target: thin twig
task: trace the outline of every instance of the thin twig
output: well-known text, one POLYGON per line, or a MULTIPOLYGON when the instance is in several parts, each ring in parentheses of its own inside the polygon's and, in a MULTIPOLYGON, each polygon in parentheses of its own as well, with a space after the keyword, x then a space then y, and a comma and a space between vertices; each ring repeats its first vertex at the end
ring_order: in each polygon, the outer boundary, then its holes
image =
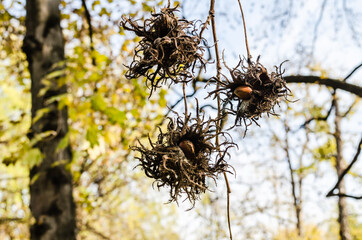
POLYGON ((107 240, 111 239, 110 238, 106 236, 101 232, 97 230, 88 223, 86 223, 84 227, 86 228, 83 230, 88 231, 96 235, 102 239, 107 240))
MULTIPOLYGON (((167 116, 172 112, 172 111, 184 98, 184 96, 183 96, 175 102, 171 107, 170 105, 168 112, 164 115, 167 116)), ((189 98, 194 96, 194 95, 198 92, 194 90, 194 92, 193 93, 186 96, 186 98, 189 98)), ((162 124, 165 119, 163 119, 161 123, 162 124)))
POLYGON ((318 29, 320 25, 322 19, 325 11, 327 0, 324 0, 321 6, 319 16, 316 23, 314 27, 314 31, 312 44, 311 51, 312 55, 314 52, 316 43, 318 34, 318 29))
POLYGON ((361 67, 362 67, 362 63, 360 64, 353 69, 343 80, 344 82, 348 80, 346 79, 349 79, 354 73, 356 71, 361 67))
POLYGON ((248 44, 247 35, 246 26, 244 14, 242 8, 242 6, 240 0, 238 0, 239 5, 242 16, 243 23, 244 29, 245 41, 247 53, 248 59, 248 63, 250 63, 251 59, 251 57, 248 44))
POLYGON ((352 110, 354 106, 358 103, 358 99, 356 98, 355 100, 346 111, 344 114, 341 114, 342 118, 345 118, 352 110))
MULTIPOLYGON (((350 198, 358 200, 361 200, 362 198, 362 196, 356 196, 342 193, 334 194, 334 193, 329 196, 334 196, 343 197, 350 198)), ((329 197, 328 195, 327 197, 329 197)))
POLYGON ((334 193, 334 192, 338 187, 341 182, 352 167, 358 159, 358 157, 361 151, 362 141, 362 136, 358 145, 356 153, 353 159, 346 169, 344 169, 344 170, 338 178, 338 180, 334 187, 330 190, 326 196, 326 197, 337 196, 342 196, 354 198, 358 199, 361 197, 355 197, 341 193, 334 193))
POLYGON ((286 156, 286 158, 288 165, 290 176, 290 181, 292 190, 293 204, 295 209, 297 221, 296 223, 296 227, 298 232, 298 236, 301 236, 301 221, 300 217, 301 211, 301 204, 300 206, 301 200, 301 196, 298 196, 296 186, 296 180, 294 174, 295 171, 292 166, 290 152, 289 153, 290 148, 289 143, 289 137, 288 137, 290 130, 288 125, 286 119, 284 119, 284 127, 286 136, 285 137, 285 144, 284 149, 286 156))
POLYGON ((201 39, 202 37, 202 35, 204 31, 207 27, 207 24, 208 26, 211 18, 211 15, 209 14, 206 20, 201 29, 200 33, 199 37, 200 36, 201 39))
POLYGON ((227 189, 227 216, 228 226, 230 238, 232 240, 232 233, 231 226, 230 209, 230 195, 231 191, 230 187, 226 173, 227 172, 223 172, 226 185, 227 189))
MULTIPOLYGON (((215 4, 215 0, 210 0, 210 6, 209 15, 211 19, 211 23, 213 35, 216 59, 216 67, 217 73, 216 77, 217 81, 217 85, 216 89, 217 91, 220 87, 221 65, 221 64, 218 46, 218 43, 215 24, 215 12, 214 8, 215 4)), ((230 219, 230 195, 231 191, 226 173, 224 171, 224 176, 227 189, 227 212, 228 226, 230 238, 230 240, 232 240, 231 222, 230 219)), ((216 132, 217 130, 216 139, 216 146, 219 146, 219 138, 218 136, 221 130, 220 122, 221 112, 221 103, 219 93, 217 92, 218 114, 216 125, 216 132)))
POLYGON ((185 123, 187 122, 188 114, 187 103, 186 92, 185 88, 186 84, 186 82, 183 82, 183 94, 184 102, 185 114, 184 112, 185 116, 185 123))
POLYGON ((312 122, 313 121, 327 121, 327 120, 329 117, 334 107, 335 103, 335 101, 332 101, 331 105, 326 115, 324 116, 312 117, 305 121, 305 123, 300 126, 299 129, 306 128, 306 126, 312 122))

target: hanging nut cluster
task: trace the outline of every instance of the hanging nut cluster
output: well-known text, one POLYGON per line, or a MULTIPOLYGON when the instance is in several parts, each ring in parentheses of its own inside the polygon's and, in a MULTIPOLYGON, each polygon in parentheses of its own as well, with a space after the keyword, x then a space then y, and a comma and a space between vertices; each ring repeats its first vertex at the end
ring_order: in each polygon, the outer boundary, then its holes
POLYGON ((174 82, 182 81, 186 81, 192 77, 192 70, 190 71, 190 66, 193 69, 197 61, 204 65, 203 53, 204 49, 200 46, 201 39, 196 32, 194 22, 192 22, 176 17, 174 13, 177 7, 172 8, 168 7, 161 9, 161 13, 154 13, 150 19, 145 19, 143 25, 139 25, 137 22, 122 16, 121 26, 126 30, 133 32, 138 36, 142 38, 136 47, 134 53, 134 58, 125 76, 130 79, 142 76, 146 77, 146 82, 151 91, 150 96, 156 88, 170 79, 174 82))
POLYGON ((260 63, 258 58, 256 62, 249 60, 246 66, 243 60, 240 60, 238 65, 232 69, 226 66, 229 71, 231 76, 231 81, 226 76, 222 81, 215 80, 221 84, 220 88, 210 93, 210 95, 218 93, 222 94, 224 96, 222 99, 227 114, 231 114, 236 116, 234 126, 245 124, 246 127, 252 123, 257 121, 263 112, 264 113, 275 115, 274 111, 274 107, 278 102, 281 97, 286 98, 289 94, 290 90, 287 88, 285 80, 282 77, 281 66, 275 67, 276 71, 269 74, 266 68, 260 63))
MULTIPOLYGON (((236 115, 233 127, 245 124, 246 128, 253 122, 257 122, 262 113, 275 114, 273 109, 281 97, 286 98, 290 92, 282 77, 281 66, 276 67, 276 71, 269 74, 258 58, 256 62, 251 61, 249 51, 247 65, 242 59, 235 68, 231 69, 226 66, 230 73, 231 80, 224 76, 222 80, 214 78, 218 88, 208 94, 216 96, 220 95, 224 108, 223 115, 220 110, 216 119, 205 119, 204 115, 200 115, 198 101, 196 108, 196 117, 192 118, 187 113, 187 103, 185 99, 185 116, 184 120, 175 111, 176 119, 170 119, 166 132, 160 132, 155 142, 148 138, 150 147, 146 147, 139 140, 139 146, 134 146, 130 149, 141 153, 137 158, 146 175, 154 180, 158 188, 168 186, 170 190, 170 202, 177 202, 182 195, 186 193, 186 198, 194 205, 200 194, 208 190, 207 177, 215 181, 217 176, 228 171, 229 166, 224 158, 229 157, 228 150, 236 144, 228 141, 229 137, 227 133, 221 131, 221 122, 226 114, 236 115), (210 142, 217 137, 224 137, 223 141, 210 142)), ((133 60, 126 73, 126 77, 130 79, 142 76, 146 78, 146 84, 150 89, 150 94, 169 80, 173 83, 183 82, 184 99, 186 98, 185 87, 187 82, 194 80, 193 70, 197 61, 204 68, 203 50, 201 34, 206 29, 207 23, 203 25, 202 29, 198 35, 194 22, 175 17, 176 8, 170 8, 170 2, 167 7, 162 9, 160 13, 154 13, 151 18, 145 20, 141 25, 129 18, 122 17, 121 27, 134 33, 142 39, 135 48, 133 60)))
MULTIPOLYGON (((227 171, 228 165, 225 160, 226 150, 234 145, 225 141, 221 146, 223 150, 214 146, 210 141, 215 138, 216 132, 215 121, 210 119, 204 122, 204 118, 197 114, 197 117, 192 119, 188 116, 185 122, 178 116, 176 121, 170 120, 167 128, 167 132, 163 133, 161 130, 157 140, 154 144, 149 138, 151 149, 148 149, 139 142, 140 147, 136 146, 131 149, 141 152, 141 156, 137 158, 140 162, 140 165, 143 169, 148 177, 155 179, 158 188, 165 186, 170 186, 170 202, 178 200, 182 193, 185 193, 193 206, 198 198, 200 193, 204 193, 208 188, 206 181, 207 176, 215 181, 218 174, 227 171)), ((221 136, 225 133, 217 133, 221 136)))

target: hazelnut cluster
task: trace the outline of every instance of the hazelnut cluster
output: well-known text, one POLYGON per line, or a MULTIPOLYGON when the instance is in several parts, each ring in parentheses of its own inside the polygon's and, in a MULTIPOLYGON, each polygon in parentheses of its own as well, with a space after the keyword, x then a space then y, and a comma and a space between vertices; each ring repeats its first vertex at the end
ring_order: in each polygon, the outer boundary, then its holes
POLYGON ((133 61, 132 61, 125 76, 130 79, 142 76, 146 77, 146 82, 151 91, 150 96, 155 89, 160 87, 160 84, 165 83, 169 78, 172 82, 187 81, 192 77, 192 70, 189 69, 194 67, 197 61, 204 65, 203 50, 204 50, 200 44, 201 40, 196 31, 194 23, 183 19, 179 19, 174 13, 177 7, 173 8, 168 7, 161 9, 161 13, 156 13, 152 14, 151 18, 145 20, 141 26, 137 22, 123 16, 122 18, 121 25, 124 29, 134 33, 142 39, 135 48, 133 61))
POLYGON ((139 145, 132 148, 142 154, 138 158, 140 165, 143 169, 148 177, 155 179, 157 187, 170 186, 170 201, 177 201, 181 194, 185 193, 190 201, 193 205, 198 198, 199 194, 205 192, 208 188, 206 181, 207 177, 215 180, 216 176, 220 173, 227 171, 228 165, 225 160, 227 153, 227 149, 233 145, 225 141, 222 145, 223 150, 215 146, 211 141, 217 134, 224 135, 224 133, 216 133, 215 121, 211 119, 206 121, 197 113, 197 117, 192 119, 188 116, 185 121, 178 116, 175 122, 171 118, 165 133, 160 130, 157 141, 153 143, 149 138, 151 150, 139 143, 139 145))
POLYGON ((260 63, 258 58, 256 62, 249 60, 246 65, 242 59, 241 59, 236 67, 232 69, 226 66, 230 73, 231 80, 224 76, 224 79, 220 81, 216 80, 221 86, 220 88, 210 93, 210 95, 218 93, 223 95, 222 100, 225 106, 226 114, 231 114, 236 116, 234 126, 245 124, 246 127, 253 122, 257 124, 256 120, 258 120, 262 113, 272 114, 275 115, 274 111, 274 107, 278 102, 281 96, 282 97, 286 98, 290 91, 287 87, 285 81, 282 77, 281 66, 277 67, 275 72, 269 73, 265 67, 260 63))

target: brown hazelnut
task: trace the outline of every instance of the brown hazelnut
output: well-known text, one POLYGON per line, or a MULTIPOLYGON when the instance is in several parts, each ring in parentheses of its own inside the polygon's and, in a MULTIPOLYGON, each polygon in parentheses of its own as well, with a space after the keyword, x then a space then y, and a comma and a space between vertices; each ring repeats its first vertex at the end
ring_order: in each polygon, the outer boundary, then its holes
POLYGON ((194 144, 189 140, 184 140, 179 143, 179 146, 185 155, 187 159, 193 158, 195 157, 195 153, 194 144))
POLYGON ((239 98, 243 100, 247 100, 251 98, 252 89, 248 86, 241 86, 237 87, 234 91, 234 94, 239 98))

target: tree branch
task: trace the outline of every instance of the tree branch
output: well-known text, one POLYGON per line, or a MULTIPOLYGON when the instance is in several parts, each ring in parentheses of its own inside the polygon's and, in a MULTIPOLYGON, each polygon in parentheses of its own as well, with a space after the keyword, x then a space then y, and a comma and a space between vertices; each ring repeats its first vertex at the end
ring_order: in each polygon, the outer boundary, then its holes
POLYGON ((310 123, 315 120, 316 121, 327 121, 327 120, 329 117, 334 107, 334 103, 336 102, 332 101, 332 103, 326 115, 324 116, 312 117, 305 121, 305 123, 300 126, 299 129, 306 128, 306 126, 310 123))
POLYGON ((286 133, 284 144, 285 144, 283 148, 285 152, 289 170, 290 177, 291 191, 292 189, 293 204, 296 216, 297 221, 296 223, 296 227, 298 232, 298 236, 301 236, 301 201, 300 196, 297 195, 296 183, 296 179, 294 177, 294 173, 295 171, 292 166, 290 153, 289 150, 290 149, 289 142, 288 134, 290 130, 288 125, 286 119, 285 118, 284 123, 285 135, 286 133))
POLYGON ((343 197, 355 199, 357 200, 361 200, 362 198, 362 196, 357 196, 341 193, 335 194, 333 193, 329 196, 326 197, 334 196, 343 197))
MULTIPOLYGON (((286 76, 282 78, 288 83, 299 83, 316 84, 323 85, 337 89, 343 90, 351 93, 354 94, 359 97, 362 97, 362 87, 354 84, 348 83, 345 82, 340 80, 327 78, 322 78, 317 76, 305 75, 298 75, 294 76, 290 75, 291 76, 286 76)), ((215 81, 207 79, 202 78, 198 78, 197 82, 206 83, 215 82, 215 81)))
POLYGON ((354 94, 360 97, 362 97, 362 87, 339 80, 335 79, 325 78, 321 78, 317 76, 306 76, 298 75, 296 76, 288 76, 284 77, 285 81, 288 83, 306 83, 323 85, 337 89, 340 89, 354 94))
POLYGON ((102 233, 98 231, 88 223, 86 223, 85 226, 85 230, 90 232, 96 235, 102 239, 107 240, 111 239, 110 238, 106 236, 102 233))
MULTIPOLYGON (((93 32, 91 20, 91 16, 86 4, 86 1, 84 0, 82 0, 82 5, 85 11, 85 15, 88 25, 89 31, 90 45, 91 55, 94 51, 93 34, 93 32)), ((92 56, 92 63, 95 67, 96 65, 96 60, 94 56, 92 56)))
POLYGON ((362 63, 360 64, 353 69, 343 80, 343 81, 347 81, 347 79, 349 79, 354 73, 356 71, 361 67, 362 67, 362 63))
POLYGON ((356 153, 353 159, 346 169, 344 170, 338 178, 338 180, 334 187, 330 190, 326 196, 326 197, 337 196, 341 196, 358 199, 362 199, 362 196, 353 196, 342 193, 334 193, 334 192, 338 187, 340 183, 352 167, 357 160, 359 155, 361 151, 362 141, 362 136, 358 145, 356 153))

